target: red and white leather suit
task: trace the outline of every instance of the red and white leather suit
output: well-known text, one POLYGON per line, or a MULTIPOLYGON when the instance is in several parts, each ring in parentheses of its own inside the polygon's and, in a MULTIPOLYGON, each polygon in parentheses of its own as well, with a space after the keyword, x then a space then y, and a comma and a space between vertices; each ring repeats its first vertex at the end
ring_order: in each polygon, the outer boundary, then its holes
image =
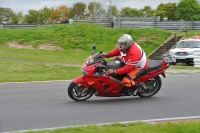
MULTIPOLYGON (((117 48, 108 52, 107 56, 110 57, 117 56, 121 56, 121 57, 125 64, 126 65, 120 68, 115 70, 117 74, 126 74, 132 76, 133 80, 135 76, 141 69, 146 69, 148 67, 148 63, 147 58, 145 53, 139 45, 133 42, 131 46, 127 49, 125 53, 121 52, 120 49, 121 48, 117 48)), ((126 87, 126 83, 129 82, 124 78, 122 81, 125 85, 126 87)), ((133 81, 129 81, 131 82, 131 85, 135 85, 134 79, 133 81)), ((127 87, 130 87, 130 85, 127 85, 127 87)))

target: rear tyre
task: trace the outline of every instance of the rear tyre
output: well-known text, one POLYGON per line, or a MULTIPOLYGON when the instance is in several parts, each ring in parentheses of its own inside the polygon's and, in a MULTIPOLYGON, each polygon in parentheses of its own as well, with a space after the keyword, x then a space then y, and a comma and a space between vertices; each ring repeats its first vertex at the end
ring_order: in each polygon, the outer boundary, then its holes
POLYGON ((94 94, 95 90, 91 87, 86 88, 81 84, 77 84, 73 82, 72 81, 68 88, 68 94, 70 98, 76 101, 84 101, 88 99, 94 94))
POLYGON ((138 96, 142 98, 150 97, 154 95, 160 90, 162 83, 161 79, 158 75, 157 77, 155 77, 151 79, 147 80, 149 81, 144 82, 144 83, 147 88, 145 89, 141 86, 139 87, 138 92, 138 96))

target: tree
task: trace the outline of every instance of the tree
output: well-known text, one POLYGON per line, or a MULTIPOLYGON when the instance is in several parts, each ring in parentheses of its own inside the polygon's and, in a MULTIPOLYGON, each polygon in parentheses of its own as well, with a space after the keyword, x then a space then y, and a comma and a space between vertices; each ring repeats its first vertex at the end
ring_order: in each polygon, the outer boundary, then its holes
POLYGON ((197 0, 182 0, 178 3, 177 10, 177 15, 179 19, 188 20, 199 20, 200 18, 200 6, 197 0))
POLYGON ((29 12, 26 16, 25 14, 24 21, 25 23, 32 24, 38 24, 39 22, 38 17, 39 19, 39 11, 31 9, 32 10, 27 11, 29 12))
POLYGON ((53 10, 53 8, 47 8, 46 6, 40 10, 29 10, 27 15, 25 15, 24 19, 24 23, 33 24, 42 24, 47 23, 47 21, 50 17, 50 15, 53 10))
MULTIPOLYGON (((116 6, 111 6, 111 10, 112 8, 111 13, 112 13, 111 16, 118 16, 119 14, 118 15, 118 10, 116 6)), ((105 16, 110 17, 110 6, 107 11, 107 15, 105 16)))
POLYGON ((94 18, 94 14, 95 16, 95 18, 105 17, 106 16, 106 12, 104 8, 103 10, 101 3, 99 2, 97 2, 93 3, 95 2, 90 2, 88 6, 89 14, 90 14, 90 18, 94 18), (95 10, 95 14, 94 12, 95 10))
POLYGON ((122 9, 120 13, 122 17, 138 17, 142 16, 141 10, 140 12, 138 9, 135 8, 126 7, 122 8, 122 9))
POLYGON ((10 23, 15 24, 23 23, 23 16, 22 12, 18 12, 20 13, 13 13, 12 18, 12 22, 10 23))
POLYGON ((65 5, 62 5, 58 7, 52 11, 50 17, 48 21, 50 22, 48 23, 57 22, 61 22, 68 18, 69 16, 70 9, 65 5))
POLYGON ((160 6, 159 4, 156 10, 156 16, 160 16, 161 20, 166 17, 169 19, 167 20, 176 20, 177 10, 177 8, 176 3, 172 3, 170 2, 165 4, 161 3, 160 6))
POLYGON ((7 23, 11 22, 12 17, 13 13, 13 12, 10 8, 6 8, 0 7, 0 23, 7 23))
POLYGON ((118 10, 116 6, 111 6, 112 10, 112 15, 114 16, 118 16, 118 10))
POLYGON ((152 9, 151 6, 143 6, 145 7, 141 9, 142 15, 144 17, 150 17, 155 15, 155 10, 152 9))
POLYGON ((70 7, 69 18, 79 18, 80 19, 85 18, 86 14, 85 16, 86 10, 85 12, 86 8, 86 4, 82 2, 78 2, 80 3, 75 3, 71 9, 70 7))
POLYGON ((53 8, 47 8, 46 6, 40 10, 39 11, 38 22, 41 24, 47 23, 47 21, 50 17, 51 13, 53 10, 53 8))

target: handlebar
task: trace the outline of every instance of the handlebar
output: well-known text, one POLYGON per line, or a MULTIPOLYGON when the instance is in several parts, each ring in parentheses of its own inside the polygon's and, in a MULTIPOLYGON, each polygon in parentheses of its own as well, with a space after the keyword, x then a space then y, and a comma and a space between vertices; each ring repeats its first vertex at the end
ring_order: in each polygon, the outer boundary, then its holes
POLYGON ((108 67, 104 64, 100 63, 100 64, 95 67, 97 67, 103 69, 108 69, 108 67))

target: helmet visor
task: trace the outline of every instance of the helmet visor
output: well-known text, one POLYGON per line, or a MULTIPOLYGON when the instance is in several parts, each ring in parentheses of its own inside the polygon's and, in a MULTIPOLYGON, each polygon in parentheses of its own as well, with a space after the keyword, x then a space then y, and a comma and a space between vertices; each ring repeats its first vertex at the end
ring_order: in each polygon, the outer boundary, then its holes
POLYGON ((118 43, 120 47, 125 47, 126 45, 126 43, 118 43))

